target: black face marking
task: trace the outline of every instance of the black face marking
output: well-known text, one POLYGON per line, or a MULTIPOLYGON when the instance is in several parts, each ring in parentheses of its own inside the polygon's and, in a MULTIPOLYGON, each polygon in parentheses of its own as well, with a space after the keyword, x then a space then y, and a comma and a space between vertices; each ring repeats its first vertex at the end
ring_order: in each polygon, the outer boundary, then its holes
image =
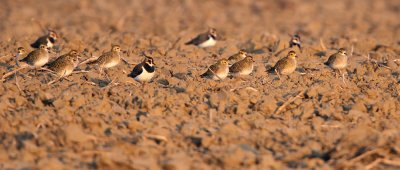
POLYGON ((147 62, 145 65, 144 63, 144 68, 147 72, 151 73, 155 71, 155 67, 154 66, 150 66, 147 62))
POLYGON ((52 43, 55 43, 55 39, 51 37, 50 36, 48 40, 52 43))
POLYGON ((209 34, 209 38, 211 38, 215 40, 216 38, 217 37, 213 34, 209 34))

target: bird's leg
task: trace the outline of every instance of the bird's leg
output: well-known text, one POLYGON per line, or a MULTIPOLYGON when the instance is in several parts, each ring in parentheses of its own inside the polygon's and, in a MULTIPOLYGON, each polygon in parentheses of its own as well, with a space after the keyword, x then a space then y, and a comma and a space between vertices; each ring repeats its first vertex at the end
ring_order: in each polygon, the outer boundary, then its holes
POLYGON ((20 67, 16 69, 6 73, 6 75, 5 73, 1 79, 0 78, 1 81, 5 81, 5 79, 17 72, 27 67, 20 67))
POLYGON ((142 88, 143 90, 146 84, 145 80, 144 82, 141 83, 142 88))
POLYGON ((337 70, 338 69, 334 69, 335 78, 338 79, 337 70))
POLYGON ((341 73, 343 83, 346 85, 345 78, 345 73, 342 73, 340 69, 339 68, 340 75, 341 73))
POLYGON ((63 76, 62 76, 58 77, 59 78, 52 80, 54 81, 50 81, 49 83, 46 84, 49 85, 50 85, 55 83, 61 80, 62 78, 63 80, 63 76))
POLYGON ((99 73, 102 77, 102 73, 103 71, 101 66, 99 69, 99 73))
POLYGON ((108 80, 111 80, 107 72, 107 70, 104 70, 105 75, 108 80))
POLYGON ((138 86, 138 83, 136 81, 132 82, 133 81, 126 81, 125 84, 131 84, 137 87, 140 87, 141 83, 140 82, 138 86))
POLYGON ((70 74, 75 74, 84 73, 88 73, 90 71, 84 70, 80 70, 78 71, 74 71, 70 74))
POLYGON ((280 81, 281 79, 281 78, 279 73, 275 68, 275 73, 276 73, 279 79, 280 81))
POLYGON ((300 53, 302 53, 302 49, 301 44, 296 44, 296 45, 299 49, 300 53))
POLYGON ((129 65, 132 65, 132 63, 130 63, 123 57, 121 57, 121 60, 124 62, 129 65))
POLYGON ((43 122, 39 122, 36 126, 36 130, 37 130, 41 129, 46 128, 48 122, 46 121, 41 121, 43 122))

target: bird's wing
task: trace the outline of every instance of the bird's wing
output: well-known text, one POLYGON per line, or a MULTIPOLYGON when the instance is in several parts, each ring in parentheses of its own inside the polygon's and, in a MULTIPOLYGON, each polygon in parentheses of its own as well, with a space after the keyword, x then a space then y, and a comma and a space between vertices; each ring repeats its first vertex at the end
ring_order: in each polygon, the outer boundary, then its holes
POLYGON ((235 54, 233 55, 228 58, 229 62, 231 60, 236 60, 240 59, 240 55, 239 54, 235 54))
POLYGON ((288 58, 286 57, 281 59, 275 64, 274 69, 275 69, 279 70, 285 68, 288 63, 288 58))
POLYGON ((102 54, 99 58, 92 62, 87 63, 89 64, 104 64, 110 56, 111 55, 113 54, 110 52, 105 52, 107 53, 102 54))
POLYGON ((43 36, 41 37, 40 37, 33 43, 31 45, 32 48, 39 48, 41 44, 47 45, 47 36, 43 36))
POLYGON ((217 64, 214 64, 212 65, 208 68, 206 72, 199 76, 203 77, 210 76, 215 75, 213 74, 217 71, 218 67, 217 64))
POLYGON ((207 41, 209 39, 208 34, 209 33, 202 33, 204 34, 200 34, 195 38, 190 41, 185 43, 187 45, 192 45, 190 44, 197 45, 198 45, 205 41, 207 41))
POLYGON ((235 63, 229 68, 229 70, 230 72, 235 73, 240 72, 240 68, 244 66, 243 65, 244 63, 240 61, 235 63))
POLYGON ((39 50, 35 50, 31 52, 26 56, 26 57, 19 61, 25 62, 29 64, 33 64, 33 63, 39 55, 40 51, 39 50))
POLYGON ((64 55, 63 55, 59 57, 53 61, 45 65, 48 68, 54 71, 54 69, 60 67, 62 65, 64 64, 62 63, 67 63, 64 61, 68 59, 68 55, 66 54, 64 55))
POLYGON ((53 65, 61 61, 66 59, 68 54, 66 54, 59 56, 59 57, 52 61, 47 63, 48 64, 46 64, 43 66, 50 68, 48 67, 53 67, 53 65))
POLYGON ((337 57, 337 56, 336 52, 335 54, 331 55, 328 59, 324 64, 329 65, 333 64, 335 61, 337 57))
POLYGON ((143 63, 139 63, 141 64, 136 65, 133 69, 129 75, 129 76, 134 78, 141 74, 143 72, 142 65, 143 67, 143 63))

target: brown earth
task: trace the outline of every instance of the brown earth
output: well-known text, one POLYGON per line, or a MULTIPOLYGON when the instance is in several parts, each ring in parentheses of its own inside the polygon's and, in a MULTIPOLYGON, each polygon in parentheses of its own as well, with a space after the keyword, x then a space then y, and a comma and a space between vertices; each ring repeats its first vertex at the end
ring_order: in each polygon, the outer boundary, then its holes
MULTIPOLYGON (((98 0, 67 1, 21 0, 4 0, 0 6, 0 76, 13 68, 16 48, 22 46, 31 50, 28 45, 44 32, 38 24, 56 31, 62 36, 57 45, 63 54, 73 48, 97 56, 110 48, 111 44, 119 44, 127 52, 123 54, 130 64, 123 63, 107 71, 114 83, 108 84, 107 79, 96 71, 82 74, 75 74, 53 85, 46 85, 53 77, 45 72, 39 72, 36 77, 33 72, 23 72, 16 80, 14 76, 0 84, 0 169, 220 169, 400 169, 400 106, 399 99, 400 19, 400 0, 348 0, 344 1, 330 0, 285 0, 247 1, 237 0, 205 1, 181 0, 112 1, 98 0), (253 76, 215 81, 201 79, 199 75, 218 58, 209 57, 214 53, 227 57, 244 48, 255 56, 256 66, 253 76), (276 53, 288 45, 289 34, 298 33, 302 36, 304 51, 300 53, 298 70, 288 78, 278 80, 276 75, 267 73, 266 68, 284 56, 286 52, 276 53), (127 76, 134 65, 142 60, 141 52, 154 56, 157 67, 157 75, 152 82, 143 87, 127 76), (338 47, 353 48, 353 54, 349 59, 345 84, 331 70, 322 64, 338 47), (199 33, 206 31, 209 27, 215 27, 221 35, 221 41, 214 47, 205 50, 183 44, 199 33)), ((88 68, 82 64, 81 69, 88 68)))

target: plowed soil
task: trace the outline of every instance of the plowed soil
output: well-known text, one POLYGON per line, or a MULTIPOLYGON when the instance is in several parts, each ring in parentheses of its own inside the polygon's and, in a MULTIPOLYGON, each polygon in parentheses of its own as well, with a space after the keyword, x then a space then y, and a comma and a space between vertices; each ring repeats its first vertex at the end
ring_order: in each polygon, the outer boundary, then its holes
POLYGON ((143 1, 113 0, 52 1, 40 0, 4 0, 0 6, 0 76, 15 68, 14 56, 17 47, 22 46, 31 51, 29 44, 44 33, 44 27, 54 30, 61 36, 56 45, 57 56, 73 49, 79 50, 85 58, 100 55, 114 44, 119 44, 124 51, 123 56, 128 62, 107 70, 108 78, 93 67, 80 65, 78 69, 88 69, 90 73, 76 73, 50 86, 46 83, 56 78, 47 72, 21 71, 17 77, 13 76, 0 84, 0 169, 369 169, 400 169, 400 99, 399 95, 400 33, 400 0, 323 0, 282 0, 253 1, 249 0, 205 0, 201 1, 185 0, 149 0, 143 1), (248 51, 256 60, 254 72, 249 76, 226 79, 222 81, 206 80, 199 77, 209 66, 219 59, 236 53, 240 48, 248 51), (297 49, 299 65, 297 71, 289 76, 278 79, 277 75, 266 72, 267 68, 286 55, 290 35, 296 33, 301 36, 304 48, 302 52, 297 49), (153 57, 157 66, 157 76, 150 82, 143 85, 127 76, 136 64, 143 60, 142 52, 153 57), (322 63, 340 47, 347 48, 349 56, 349 65, 345 71, 345 80, 322 63), (210 26, 217 29, 220 41, 214 47, 203 49, 183 44, 200 33, 205 32, 210 26), (218 54, 219 58, 209 57, 213 54, 218 54))

